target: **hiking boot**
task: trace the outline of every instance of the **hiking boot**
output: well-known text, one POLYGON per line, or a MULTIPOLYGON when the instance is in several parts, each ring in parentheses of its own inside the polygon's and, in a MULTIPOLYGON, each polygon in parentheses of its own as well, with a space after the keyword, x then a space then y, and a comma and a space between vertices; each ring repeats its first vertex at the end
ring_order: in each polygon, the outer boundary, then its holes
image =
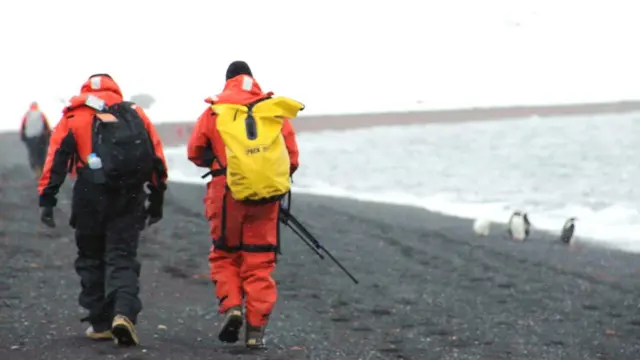
POLYGON ((131 320, 125 316, 121 315, 116 315, 113 321, 111 331, 116 344, 123 346, 132 346, 139 345, 139 340, 136 334, 135 326, 131 320))
POLYGON ((264 337, 265 326, 259 327, 253 326, 247 323, 246 326, 246 347, 250 349, 262 349, 266 348, 264 337))
POLYGON ((236 343, 239 339, 239 332, 242 326, 243 322, 243 316, 242 311, 240 306, 236 306, 231 308, 226 311, 226 316, 221 329, 218 337, 220 341, 228 343, 236 343))
POLYGON ((111 331, 112 330, 107 329, 102 331, 96 331, 92 325, 88 327, 85 333, 87 337, 91 339, 96 341, 111 340, 113 339, 113 335, 111 331))

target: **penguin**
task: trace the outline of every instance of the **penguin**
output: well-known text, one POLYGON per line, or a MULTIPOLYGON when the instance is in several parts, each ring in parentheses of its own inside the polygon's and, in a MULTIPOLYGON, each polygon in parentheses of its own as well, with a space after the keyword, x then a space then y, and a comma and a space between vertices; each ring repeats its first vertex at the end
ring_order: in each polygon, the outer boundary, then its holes
POLYGON ((519 211, 515 211, 511 216, 509 220, 508 227, 509 236, 513 240, 519 241, 523 241, 529 236, 531 224, 528 217, 527 213, 519 211))
POLYGON ((560 240, 565 243, 568 244, 570 243, 573 237, 575 230, 575 224, 576 218, 572 217, 567 220, 566 221, 563 226, 560 237, 560 240))
POLYGON ((478 236, 488 236, 490 232, 491 221, 487 219, 476 219, 473 225, 473 229, 474 233, 478 236))

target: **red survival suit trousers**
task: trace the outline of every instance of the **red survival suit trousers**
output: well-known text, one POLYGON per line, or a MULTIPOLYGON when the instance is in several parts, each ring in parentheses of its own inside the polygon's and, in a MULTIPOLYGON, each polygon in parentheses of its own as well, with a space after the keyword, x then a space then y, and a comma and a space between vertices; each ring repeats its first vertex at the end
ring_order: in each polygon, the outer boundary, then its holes
POLYGON ((253 326, 266 326, 277 299, 276 284, 271 275, 275 267, 276 249, 278 238, 278 220, 279 202, 255 205, 242 203, 234 200, 229 192, 225 192, 224 179, 215 177, 207 186, 207 193, 204 199, 206 214, 210 224, 210 230, 213 241, 209 257, 211 279, 215 285, 216 296, 220 303, 219 311, 223 313, 233 306, 242 306, 244 297, 247 322, 253 326))

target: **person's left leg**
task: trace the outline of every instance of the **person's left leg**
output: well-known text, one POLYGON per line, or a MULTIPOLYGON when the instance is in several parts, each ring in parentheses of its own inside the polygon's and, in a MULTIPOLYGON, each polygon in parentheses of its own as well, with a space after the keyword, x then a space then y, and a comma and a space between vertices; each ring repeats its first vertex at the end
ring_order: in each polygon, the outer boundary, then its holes
POLYGON ((246 320, 246 346, 252 348, 259 348, 264 347, 264 332, 277 299, 276 283, 272 277, 272 273, 275 268, 276 252, 278 241, 278 216, 279 202, 255 206, 247 206, 247 213, 243 227, 243 242, 241 274, 245 294, 246 320))
POLYGON ((113 300, 113 312, 115 316, 112 323, 112 332, 118 344, 126 346, 138 345, 139 341, 135 329, 138 314, 142 311, 142 303, 139 297, 140 286, 139 281, 141 265, 137 258, 138 245, 141 231, 144 225, 144 193, 139 194, 123 195, 122 206, 113 207, 105 226, 106 232, 106 287, 105 298, 113 300))
POLYGON ((230 196, 223 196, 212 206, 216 206, 215 210, 210 208, 210 213, 215 215, 209 217, 211 224, 211 235, 213 243, 209 257, 211 279, 215 287, 215 293, 219 303, 219 312, 225 315, 218 337, 221 342, 234 343, 239 340, 239 332, 243 324, 242 304, 243 298, 242 279, 240 275, 240 268, 242 260, 241 253, 239 252, 242 232, 243 210, 230 196))
POLYGON ((89 311, 89 315, 81 320, 90 322, 91 326, 87 330, 86 335, 95 340, 112 339, 110 328, 112 316, 110 307, 105 298, 104 280, 105 276, 105 264, 103 259, 105 250, 105 239, 103 234, 98 234, 84 233, 76 231, 75 236, 78 252, 77 257, 74 264, 76 272, 79 276, 81 281, 81 290, 78 300, 80 305, 89 311))
POLYGON ((28 155, 29 165, 33 172, 38 176, 38 148, 39 138, 26 138, 25 142, 24 142, 27 149, 28 155))

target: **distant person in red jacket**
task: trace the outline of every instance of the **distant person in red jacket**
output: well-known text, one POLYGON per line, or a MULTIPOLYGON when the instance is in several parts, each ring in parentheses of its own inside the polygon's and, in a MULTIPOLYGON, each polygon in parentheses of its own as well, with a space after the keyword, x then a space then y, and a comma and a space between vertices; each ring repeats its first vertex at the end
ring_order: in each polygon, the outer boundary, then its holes
POLYGON ((48 120, 44 114, 40 109, 37 102, 32 102, 29 109, 24 116, 21 123, 20 134, 22 142, 26 144, 31 169, 35 172, 37 177, 40 177, 46 157, 48 144, 51 133, 51 129, 48 120))

